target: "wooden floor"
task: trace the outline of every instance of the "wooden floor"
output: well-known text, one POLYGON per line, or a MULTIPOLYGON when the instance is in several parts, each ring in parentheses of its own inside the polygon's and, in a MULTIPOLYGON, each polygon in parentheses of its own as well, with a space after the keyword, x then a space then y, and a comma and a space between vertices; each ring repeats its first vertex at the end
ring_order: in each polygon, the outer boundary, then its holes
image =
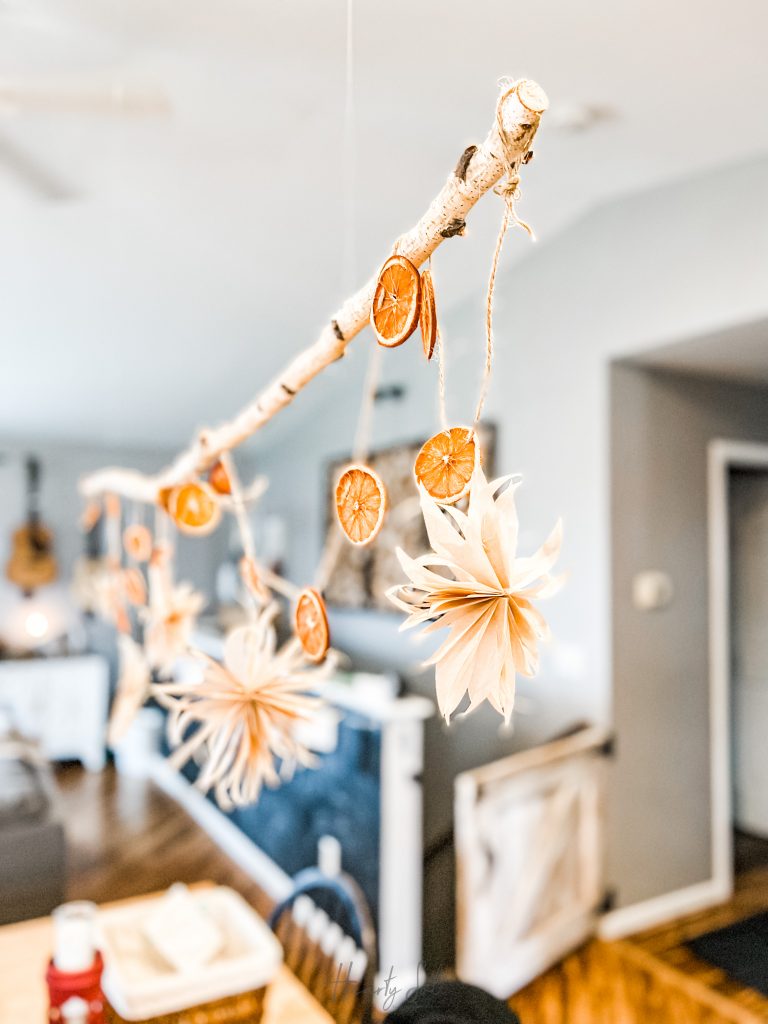
POLYGON ((696 958, 684 943, 695 937, 768 909, 768 866, 760 866, 738 876, 735 895, 729 903, 618 942, 593 942, 511 1000, 523 1024, 696 1024, 753 1024, 768 1021, 768 1000, 756 992, 730 980, 723 972, 696 958))
MULTIPOLYGON (((719 971, 695 959, 684 944, 688 939, 768 908, 768 865, 761 865, 740 876, 736 893, 731 903, 621 942, 590 944, 517 995, 511 1002, 524 1024, 750 1024, 768 1021, 768 1000, 730 981, 719 971)), ((176 881, 193 882, 207 879, 233 887, 263 914, 270 908, 266 896, 167 795, 150 783, 117 775, 111 768, 97 776, 66 765, 57 771, 60 805, 67 822, 69 856, 68 897, 103 901, 160 890, 176 881)))
POLYGON ((67 894, 69 899, 85 899, 102 902, 161 890, 178 881, 189 883, 206 880, 229 886, 239 892, 263 915, 271 909, 267 897, 248 875, 235 865, 188 815, 158 787, 148 781, 117 774, 111 767, 99 774, 87 773, 74 764, 57 768, 56 783, 59 793, 59 809, 66 824, 68 857, 67 872, 67 894))

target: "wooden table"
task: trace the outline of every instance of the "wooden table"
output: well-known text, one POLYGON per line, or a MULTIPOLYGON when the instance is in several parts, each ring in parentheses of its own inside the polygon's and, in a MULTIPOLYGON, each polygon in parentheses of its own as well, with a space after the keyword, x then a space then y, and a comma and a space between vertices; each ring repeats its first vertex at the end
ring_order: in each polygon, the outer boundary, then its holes
MULTIPOLYGON (((52 923, 49 917, 0 927, 0 1024, 44 1024, 47 1020, 47 990, 44 978, 52 947, 52 923)), ((332 1019, 288 969, 283 965, 268 991, 262 1024, 333 1024, 332 1019)))

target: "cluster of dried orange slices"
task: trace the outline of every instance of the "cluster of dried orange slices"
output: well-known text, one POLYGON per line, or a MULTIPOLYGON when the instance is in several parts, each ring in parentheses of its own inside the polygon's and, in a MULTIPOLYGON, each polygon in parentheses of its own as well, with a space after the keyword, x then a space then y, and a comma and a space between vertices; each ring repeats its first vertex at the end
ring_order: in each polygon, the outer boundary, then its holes
POLYGON ((434 350, 437 334, 437 325, 434 290, 429 268, 420 274, 415 265, 405 256, 395 254, 385 262, 379 274, 374 292, 370 316, 371 324, 379 344, 385 347, 394 348, 404 343, 419 325, 421 330, 424 352, 427 359, 431 359, 434 350))
POLYGON ((423 487, 434 500, 442 504, 454 504, 468 494, 473 474, 480 461, 480 449, 475 431, 468 427, 454 427, 439 432, 424 443, 414 463, 414 474, 417 484, 423 487))
POLYGON ((299 594, 294 613, 294 621, 295 631, 306 657, 310 662, 319 663, 324 660, 330 645, 330 634, 325 603, 319 592, 311 587, 307 587, 299 594))
POLYGON ((231 496, 232 492, 232 484, 228 470, 222 460, 217 460, 207 472, 207 479, 194 478, 178 486, 162 488, 158 491, 157 504, 166 511, 180 531, 188 535, 204 536, 212 532, 220 522, 222 510, 219 498, 231 496))
POLYGON ((386 492, 380 477, 370 467, 360 464, 347 467, 341 475, 336 485, 335 498, 336 511, 339 523, 348 540, 353 544, 362 546, 371 542, 381 529, 386 509, 386 492))

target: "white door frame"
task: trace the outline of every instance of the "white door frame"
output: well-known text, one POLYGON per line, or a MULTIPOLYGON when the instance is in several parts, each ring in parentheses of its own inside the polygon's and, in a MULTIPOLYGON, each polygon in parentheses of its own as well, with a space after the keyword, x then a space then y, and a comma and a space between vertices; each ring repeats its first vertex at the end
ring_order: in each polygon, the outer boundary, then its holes
POLYGON ((599 931, 602 938, 618 938, 729 900, 733 892, 733 832, 730 749, 731 711, 730 539, 729 472, 735 468, 768 469, 768 444, 722 439, 713 439, 708 446, 708 481, 707 485, 709 661, 711 846, 712 876, 705 881, 608 914, 602 919, 599 931))
POLYGON ((733 886, 733 861, 732 840, 733 828, 731 764, 731 678, 730 539, 729 474, 731 469, 760 469, 768 471, 768 444, 717 439, 710 442, 708 451, 709 545, 710 688, 712 729, 711 740, 711 754, 713 774, 712 804, 713 814, 713 862, 715 877, 727 881, 732 892, 733 886))

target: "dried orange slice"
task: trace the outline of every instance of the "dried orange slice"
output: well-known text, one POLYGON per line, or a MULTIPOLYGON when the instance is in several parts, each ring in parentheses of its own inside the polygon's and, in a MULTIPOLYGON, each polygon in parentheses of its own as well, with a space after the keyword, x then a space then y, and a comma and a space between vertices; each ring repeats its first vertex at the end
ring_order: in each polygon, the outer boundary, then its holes
POLYGON ((387 260, 381 269, 375 289, 371 310, 370 318, 373 329, 379 343, 386 347, 395 347, 401 345, 414 331, 419 319, 421 288, 421 282, 418 270, 405 256, 395 255, 387 260))
POLYGON ((319 663, 324 659, 330 645, 330 636, 327 615, 324 600, 315 588, 305 588, 300 594, 296 605, 294 617, 295 632, 301 643, 305 655, 310 662, 319 663))
POLYGON ((134 560, 143 562, 148 560, 152 552, 152 536, 148 528, 140 523, 127 526, 123 533, 123 543, 126 553, 134 560))
POLYGON ((147 597, 147 593, 145 581, 141 571, 134 567, 129 567, 123 571, 123 585, 126 597, 131 604, 138 606, 146 605, 147 597))
POLYGON ((262 579, 257 566, 252 557, 244 556, 240 559, 239 566, 239 572, 244 583, 249 590, 260 602, 265 603, 271 599, 271 592, 262 579))
POLYGON ((108 494, 105 498, 105 511, 107 518, 114 519, 119 519, 121 514, 121 503, 119 497, 113 494, 108 494))
POLYGON ((115 627, 120 633, 127 634, 131 634, 131 621, 126 609, 123 604, 118 602, 114 610, 114 617, 115 627))
POLYGON ((174 489, 168 499, 168 511, 180 531, 192 535, 206 535, 213 531, 220 521, 221 511, 214 492, 208 484, 195 479, 174 489))
POLYGON ((424 353, 429 362, 433 354, 437 336, 437 322, 434 289, 429 269, 425 269, 421 276, 420 330, 421 330, 424 353))
POLYGON ((212 488, 219 494, 226 495, 230 495, 232 492, 231 482, 226 469, 221 461, 217 461, 210 470, 208 476, 208 481, 212 488))
POLYGON ((84 532, 89 532, 95 527, 102 515, 102 506, 97 500, 91 500, 86 505, 82 513, 80 522, 81 528, 84 532))
POLYGON ((169 544, 160 541, 152 550, 150 557, 150 565, 154 568, 161 568, 169 563, 172 553, 169 544))
POLYGON ((361 465, 352 465, 343 472, 337 484, 335 495, 337 515, 342 529, 352 544, 363 545, 373 540, 380 530, 384 516, 386 504, 386 494, 383 483, 377 474, 368 467, 361 465))
POLYGON ((423 486, 431 497, 444 504, 454 504, 468 493, 472 476, 479 461, 479 448, 474 430, 466 427, 452 427, 431 437, 422 447, 415 461, 414 472, 417 483, 423 486))
POLYGON ((157 496, 157 504, 167 512, 169 511, 169 504, 170 498, 175 488, 167 487, 159 489, 157 496))

